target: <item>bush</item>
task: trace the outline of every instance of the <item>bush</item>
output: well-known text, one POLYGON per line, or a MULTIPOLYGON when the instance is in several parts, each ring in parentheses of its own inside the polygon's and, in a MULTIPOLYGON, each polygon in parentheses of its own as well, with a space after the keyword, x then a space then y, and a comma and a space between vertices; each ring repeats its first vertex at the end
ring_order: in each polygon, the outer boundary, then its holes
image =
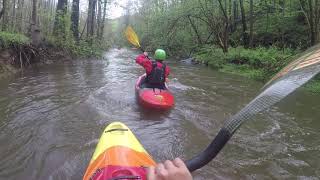
POLYGON ((218 69, 223 67, 223 65, 227 63, 226 60, 226 54, 223 53, 222 49, 211 46, 207 46, 202 48, 194 55, 196 60, 200 62, 208 65, 213 68, 218 69))
POLYGON ((265 79, 267 75, 266 71, 262 69, 255 69, 247 65, 241 65, 229 64, 225 64, 219 71, 226 72, 234 74, 238 74, 247 77, 251 79, 260 80, 265 80, 265 79))
POLYGON ((237 47, 239 48, 230 48, 226 59, 228 63, 239 64, 247 64, 255 69, 262 68, 269 72, 269 74, 273 74, 277 72, 283 68, 286 64, 288 64, 292 56, 298 52, 296 52, 290 49, 286 49, 280 50, 274 47, 267 48, 261 47, 260 47, 253 49, 246 49, 242 47, 237 47))
POLYGON ((256 79, 262 80, 267 79, 272 75, 279 71, 286 65, 290 62, 292 56, 298 52, 290 49, 286 49, 280 50, 274 47, 267 48, 263 47, 259 47, 254 49, 246 49, 242 47, 233 48, 229 48, 228 53, 224 53, 220 48, 216 48, 212 46, 208 46, 200 49, 195 55, 196 60, 202 63, 204 63, 214 68, 229 72, 233 72, 241 74, 251 78, 256 79), (235 66, 229 66, 233 64, 235 66))
POLYGON ((29 38, 22 34, 6 32, 5 31, 1 31, 0 34, 0 48, 6 48, 10 46, 17 45, 29 44, 32 41, 29 38))
POLYGON ((65 41, 67 40, 62 40, 58 38, 53 37, 49 37, 48 40, 49 44, 50 44, 55 47, 65 49, 70 52, 73 56, 80 57, 101 57, 103 53, 104 49, 108 48, 109 45, 108 44, 97 41, 96 41, 93 43, 89 43, 88 40, 82 40, 78 43, 77 43, 73 40, 65 41))

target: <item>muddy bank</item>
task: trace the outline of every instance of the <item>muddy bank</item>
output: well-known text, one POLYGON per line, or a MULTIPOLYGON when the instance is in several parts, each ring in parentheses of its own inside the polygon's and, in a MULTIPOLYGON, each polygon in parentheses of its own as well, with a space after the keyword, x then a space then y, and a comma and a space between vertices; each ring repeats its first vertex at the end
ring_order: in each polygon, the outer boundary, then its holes
POLYGON ((8 77, 9 76, 31 66, 35 64, 49 64, 53 63, 57 61, 66 61, 71 60, 75 58, 70 53, 65 50, 61 48, 47 47, 42 47, 36 48, 30 45, 19 45, 6 48, 0 49, 0 78, 8 77))

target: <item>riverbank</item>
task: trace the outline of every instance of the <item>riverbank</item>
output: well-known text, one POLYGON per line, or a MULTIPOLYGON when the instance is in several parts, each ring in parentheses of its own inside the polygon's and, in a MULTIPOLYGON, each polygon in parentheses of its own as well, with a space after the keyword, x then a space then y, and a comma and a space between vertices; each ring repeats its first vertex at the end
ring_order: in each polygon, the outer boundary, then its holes
MULTIPOLYGON (((224 72, 235 74, 243 76, 260 81, 266 82, 268 80, 294 59, 303 51, 299 50, 295 50, 288 48, 280 49, 273 47, 268 48, 262 47, 257 48, 253 49, 246 49, 242 47, 233 48, 229 48, 228 53, 223 53, 222 49, 210 46, 199 49, 195 54, 194 58, 197 63, 205 64, 211 68, 215 69, 219 71, 224 72)), ((308 83, 305 87, 308 91, 316 93, 320 93, 320 76, 317 76, 314 80, 308 83)))
POLYGON ((81 41, 77 43, 73 42, 60 41, 53 38, 49 38, 41 42, 39 46, 36 47, 31 44, 31 39, 22 34, 13 33, 7 32, 0 32, 0 78, 6 77, 34 64, 39 63, 48 64, 53 63, 57 61, 65 61, 80 58, 101 57, 104 50, 103 46, 99 46, 95 43, 91 44, 85 41, 81 41))

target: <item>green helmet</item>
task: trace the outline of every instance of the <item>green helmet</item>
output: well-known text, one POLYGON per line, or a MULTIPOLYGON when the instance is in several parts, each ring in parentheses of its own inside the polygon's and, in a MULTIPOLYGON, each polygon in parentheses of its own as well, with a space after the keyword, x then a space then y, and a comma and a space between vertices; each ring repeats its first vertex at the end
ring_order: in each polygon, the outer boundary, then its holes
POLYGON ((162 49, 157 49, 155 52, 155 59, 158 60, 165 60, 166 58, 166 52, 162 49))

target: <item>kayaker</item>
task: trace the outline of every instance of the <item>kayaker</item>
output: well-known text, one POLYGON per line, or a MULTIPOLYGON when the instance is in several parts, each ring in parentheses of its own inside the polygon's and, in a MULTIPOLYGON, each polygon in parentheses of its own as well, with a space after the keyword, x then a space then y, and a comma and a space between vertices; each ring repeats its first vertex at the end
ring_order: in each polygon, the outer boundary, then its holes
POLYGON ((193 180, 193 178, 191 174, 187 168, 185 164, 180 158, 176 158, 175 160, 171 161, 168 160, 163 163, 158 164, 156 167, 149 167, 147 177, 148 180, 193 180))
POLYGON ((166 79, 169 75, 170 71, 170 68, 164 63, 163 62, 166 58, 166 53, 165 51, 161 49, 157 49, 155 52, 155 61, 149 59, 148 56, 148 52, 143 52, 145 53, 139 55, 136 59, 136 63, 137 63, 142 66, 143 66, 146 71, 146 77, 142 84, 146 87, 151 88, 165 89, 165 83, 166 79))

